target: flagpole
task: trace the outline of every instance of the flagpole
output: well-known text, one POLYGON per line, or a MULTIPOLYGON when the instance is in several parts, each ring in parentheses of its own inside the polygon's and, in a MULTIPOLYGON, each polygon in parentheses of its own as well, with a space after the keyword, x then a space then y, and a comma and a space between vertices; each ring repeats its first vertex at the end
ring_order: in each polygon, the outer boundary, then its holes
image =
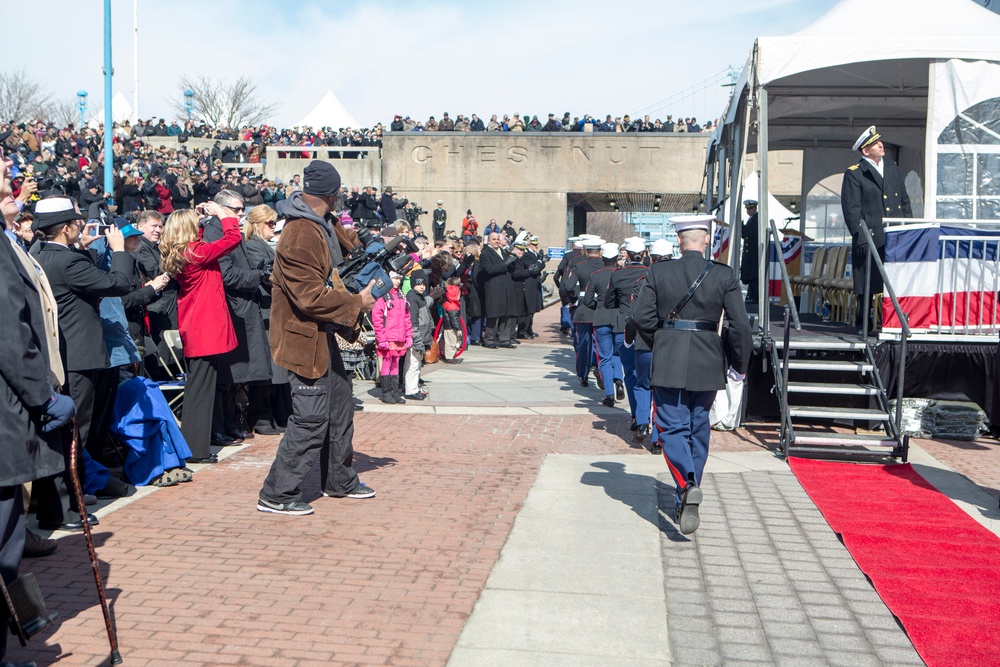
POLYGON ((135 120, 139 120, 139 74, 138 37, 139 33, 138 12, 138 0, 133 0, 133 21, 134 25, 133 44, 133 116, 135 120))
POLYGON ((104 145, 104 193, 114 196, 114 160, 112 143, 113 137, 112 81, 113 70, 112 63, 111 18, 111 0, 105 0, 104 5, 104 96, 104 131, 103 135, 104 145))

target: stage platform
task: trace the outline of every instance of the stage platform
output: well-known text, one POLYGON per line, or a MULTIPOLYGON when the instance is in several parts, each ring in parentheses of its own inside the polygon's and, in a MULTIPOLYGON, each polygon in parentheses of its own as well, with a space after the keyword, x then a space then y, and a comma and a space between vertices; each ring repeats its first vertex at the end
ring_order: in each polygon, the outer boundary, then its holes
MULTIPOLYGON (((995 337, 955 336, 950 340, 940 338, 930 341, 909 339, 907 346, 904 397, 974 402, 983 409, 994 432, 1000 424, 1000 347, 995 337)), ((773 393, 774 375, 770 360, 756 344, 748 376, 747 419, 777 420, 781 418, 777 396, 773 393)), ((790 343, 807 340, 811 343, 843 340, 861 342, 857 328, 837 323, 825 322, 812 313, 800 313, 801 331, 790 330, 790 343)), ((900 343, 897 338, 871 340, 877 366, 888 395, 892 398, 896 397, 897 367, 900 343)), ((783 307, 771 305, 769 333, 775 343, 781 346, 784 336, 784 318, 783 307)), ((801 377, 803 381, 836 383, 837 379, 816 371, 812 377, 801 377)), ((868 398, 858 397, 856 407, 867 407, 868 398)), ((836 359, 831 352, 816 352, 828 359, 836 359)), ((824 405, 823 396, 815 396, 815 405, 824 405)), ((752 305, 747 307, 752 317, 756 315, 752 305)), ((838 397, 837 404, 843 404, 843 397, 838 397)))

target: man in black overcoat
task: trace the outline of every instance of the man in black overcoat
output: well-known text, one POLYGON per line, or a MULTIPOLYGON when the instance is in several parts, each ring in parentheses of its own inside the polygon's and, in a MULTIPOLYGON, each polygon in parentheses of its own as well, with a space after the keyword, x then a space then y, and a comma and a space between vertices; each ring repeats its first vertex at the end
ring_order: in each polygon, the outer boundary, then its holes
POLYGON ((740 278, 743 283, 747 285, 747 291, 746 302, 751 305, 759 302, 759 277, 758 273, 759 261, 758 249, 759 241, 759 234, 758 201, 751 199, 746 199, 744 205, 748 218, 742 225, 741 233, 742 247, 741 251, 740 278))
POLYGON ((738 279, 730 267, 704 258, 710 243, 711 214, 673 218, 683 256, 677 260, 653 264, 635 302, 633 314, 638 333, 652 346, 651 380, 657 437, 676 485, 677 517, 682 534, 691 534, 699 525, 698 507, 703 499, 700 485, 708 454, 710 430, 710 410, 718 390, 726 388, 727 374, 734 379, 743 379, 749 365, 752 345, 750 326, 738 279), (717 328, 724 312, 729 329, 729 350, 724 350, 717 328))
POLYGON ((494 232, 489 235, 488 246, 482 249, 479 260, 483 277, 483 295, 485 303, 484 309, 486 320, 483 338, 483 346, 489 348, 514 348, 513 331, 511 314, 515 312, 515 296, 513 280, 511 274, 516 258, 505 249, 501 234, 494 232))
MULTIPOLYGON (((884 260, 885 232, 883 217, 912 217, 911 205, 898 166, 891 160, 885 157, 885 148, 874 126, 870 126, 855 142, 853 149, 861 153, 861 160, 847 169, 842 183, 841 200, 845 223, 852 236, 852 273, 855 293, 863 300, 865 267, 868 249, 860 227, 865 223, 870 231, 880 258, 884 260)), ((883 282, 877 270, 873 265, 870 280, 870 295, 880 294, 883 290, 883 282)), ((859 321, 862 312, 859 306, 859 321)))

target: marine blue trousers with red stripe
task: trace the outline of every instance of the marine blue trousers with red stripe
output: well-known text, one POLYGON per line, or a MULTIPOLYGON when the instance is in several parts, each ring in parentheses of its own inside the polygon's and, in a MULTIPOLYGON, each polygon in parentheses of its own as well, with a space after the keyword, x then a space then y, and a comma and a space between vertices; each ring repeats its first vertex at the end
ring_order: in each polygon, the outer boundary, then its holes
POLYGON ((615 392, 615 380, 623 380, 623 372, 621 360, 617 355, 619 343, 624 341, 624 333, 615 334, 612 326, 601 325, 594 327, 594 341, 597 363, 604 385, 606 396, 613 396, 615 392))
POLYGON ((588 377, 592 365, 596 365, 596 360, 593 339, 593 327, 591 323, 574 323, 574 345, 576 353, 576 369, 577 377, 582 380, 588 377))
POLYGON ((652 389, 656 434, 668 467, 675 482, 677 506, 681 505, 681 498, 690 478, 700 486, 709 451, 710 423, 710 410, 716 395, 717 391, 692 391, 654 386, 652 389))
POLYGON ((635 387, 634 391, 636 404, 634 416, 638 426, 651 424, 651 397, 650 376, 652 352, 648 350, 635 350, 635 387))

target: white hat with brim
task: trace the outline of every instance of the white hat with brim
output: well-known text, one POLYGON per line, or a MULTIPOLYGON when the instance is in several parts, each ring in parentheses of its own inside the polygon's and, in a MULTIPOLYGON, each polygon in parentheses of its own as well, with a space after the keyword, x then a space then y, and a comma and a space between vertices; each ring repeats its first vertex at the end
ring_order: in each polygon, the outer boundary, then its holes
POLYGON ((604 243, 603 239, 597 238, 589 238, 583 240, 583 247, 587 250, 596 250, 601 248, 604 243))
POLYGON ((625 240, 624 246, 625 250, 631 253, 639 253, 645 250, 645 241, 642 239, 637 237, 633 237, 625 240))
POLYGON ((882 136, 876 131, 876 127, 872 125, 864 131, 854 144, 853 149, 854 151, 858 151, 877 142, 882 136))
POLYGON ((710 214, 701 214, 697 215, 688 215, 671 217, 668 221, 675 225, 675 229, 678 234, 685 231, 694 230, 698 230, 709 231, 711 225, 715 218, 710 214))
POLYGON ((656 256, 668 256, 673 255, 673 244, 665 239, 659 239, 651 243, 650 248, 650 254, 656 256))
POLYGON ((601 246, 601 252, 602 258, 608 259, 612 259, 618 257, 619 253, 619 245, 615 243, 606 243, 601 246))

